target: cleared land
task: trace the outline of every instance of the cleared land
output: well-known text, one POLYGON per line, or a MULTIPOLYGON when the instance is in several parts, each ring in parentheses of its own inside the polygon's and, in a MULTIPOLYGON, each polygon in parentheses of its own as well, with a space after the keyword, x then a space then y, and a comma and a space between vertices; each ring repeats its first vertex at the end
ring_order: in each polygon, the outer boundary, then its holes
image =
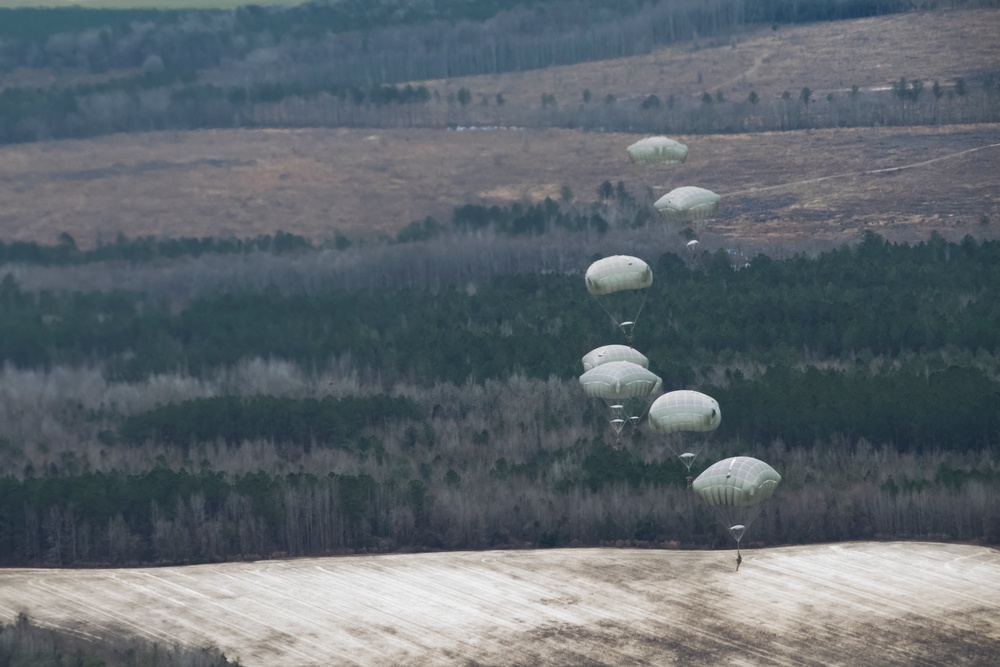
MULTIPOLYGON (((618 100, 641 99, 654 93, 665 103, 668 96, 697 99, 705 92, 722 93, 727 100, 742 101, 754 90, 765 104, 787 91, 796 99, 804 86, 812 89, 814 104, 824 105, 827 93, 844 97, 855 84, 862 90, 887 88, 902 77, 924 81, 928 91, 935 80, 949 87, 960 77, 969 81, 1000 68, 1000 36, 995 28, 1000 21, 1000 9, 980 9, 955 11, 916 12, 830 23, 771 27, 748 27, 744 33, 730 37, 715 37, 663 47, 647 55, 492 76, 465 77, 427 82, 428 87, 455 92, 465 86, 477 101, 480 93, 492 96, 501 92, 508 106, 539 107, 542 93, 552 94, 561 108, 581 105, 583 90, 590 90, 593 104, 600 105, 608 93, 618 100)), ((473 122, 488 122, 492 108, 475 103, 467 108, 473 122)))
MULTIPOLYGON (((995 236, 1000 228, 1000 125, 842 129, 779 133, 677 137, 692 147, 687 163, 667 170, 629 164, 624 149, 638 135, 535 129, 462 132, 424 129, 232 130, 138 134, 0 147, 0 239, 55 243, 61 233, 70 233, 83 248, 117 236, 250 236, 285 231, 321 241, 337 231, 352 236, 390 234, 429 215, 448 223, 453 207, 468 203, 499 204, 559 197, 564 185, 582 202, 591 202, 602 181, 623 182, 632 194, 657 196, 679 185, 700 185, 725 196, 719 217, 700 231, 764 247, 795 243, 828 245, 856 239, 865 228, 895 240, 914 241, 936 230, 948 238, 995 236)), ((1000 70, 1000 9, 907 14, 839 23, 756 30, 719 46, 680 44, 645 56, 492 77, 471 77, 429 84, 443 93, 467 86, 476 101, 502 92, 508 108, 538 108, 542 92, 554 94, 561 108, 579 106, 584 88, 598 101, 610 93, 621 99, 722 91, 729 100, 744 100, 752 88, 767 103, 788 89, 794 97, 802 87, 811 87, 815 105, 823 105, 827 91, 841 96, 853 85, 869 88, 886 87, 901 77, 952 86, 957 78, 1000 70)), ((467 108, 466 125, 489 124, 497 107, 475 103, 467 108)))
POLYGON ((446 553, 323 558, 148 569, 74 570, 0 570, 0 618, 10 621, 21 610, 41 624, 69 628, 86 635, 137 634, 165 644, 215 645, 247 665, 669 665, 996 665, 1000 659, 1000 551, 967 545, 928 543, 848 543, 746 551, 740 571, 734 571, 733 551, 701 552, 618 549, 577 549, 446 553))
POLYGON ((936 230, 949 238, 990 235, 1000 224, 1000 124, 933 128, 838 129, 807 132, 679 137, 692 147, 687 162, 669 170, 629 164, 624 149, 636 136, 555 130, 488 131, 303 129, 299 130, 234 130, 113 136, 89 141, 68 141, 0 147, 0 239, 55 243, 61 233, 69 233, 84 247, 117 236, 253 236, 281 230, 319 240, 333 236, 334 229, 351 236, 393 234, 410 222, 430 215, 447 223, 454 207, 468 203, 505 204, 559 197, 563 185, 588 202, 602 181, 623 182, 632 193, 658 196, 679 185, 699 185, 723 194, 723 209, 705 230, 727 238, 764 243, 851 241, 867 228, 897 240, 917 240, 936 230))

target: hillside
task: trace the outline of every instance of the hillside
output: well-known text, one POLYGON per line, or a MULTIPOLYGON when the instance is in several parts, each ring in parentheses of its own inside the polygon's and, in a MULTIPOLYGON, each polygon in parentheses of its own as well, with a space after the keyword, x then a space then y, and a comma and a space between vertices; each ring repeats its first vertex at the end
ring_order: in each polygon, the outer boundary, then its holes
MULTIPOLYGON (((454 207, 467 203, 506 204, 572 195, 579 204, 592 202, 602 181, 621 182, 638 198, 655 197, 678 185, 696 184, 724 195, 720 216, 703 232, 773 250, 797 239, 827 245, 854 240, 868 228, 894 240, 919 240, 935 230, 950 238, 994 235, 987 223, 1000 221, 1000 202, 995 186, 1000 124, 887 127, 873 121, 871 127, 678 136, 692 147, 687 163, 665 171, 629 164, 623 148, 643 134, 544 129, 550 124, 600 116, 607 94, 621 107, 655 93, 666 104, 671 94, 696 106, 699 94, 722 95, 728 102, 713 104, 719 114, 748 113, 747 95, 755 91, 761 98, 749 118, 780 107, 782 91, 791 92, 788 113, 828 114, 847 99, 853 85, 864 91, 887 89, 901 78, 925 82, 924 113, 931 109, 930 82, 939 81, 946 89, 939 106, 961 116, 973 103, 952 93, 958 79, 981 80, 1000 69, 1000 39, 994 29, 1000 9, 905 14, 841 22, 755 30, 723 44, 683 43, 643 56, 510 74, 424 82, 441 96, 414 113, 436 127, 324 128, 287 129, 311 121, 317 113, 311 103, 260 106, 259 115, 284 119, 285 129, 207 130, 117 134, 99 138, 1 146, 0 155, 0 240, 33 240, 51 244, 66 232, 83 248, 117 236, 252 236, 281 230, 321 241, 338 231, 354 238, 395 233, 411 222, 431 216, 447 224, 454 207), (521 129, 458 132, 453 128, 513 122, 521 129), (443 101, 465 87, 473 100, 466 108, 443 101), (539 101, 543 94, 553 95, 556 104, 543 113, 539 101), (802 88, 812 89, 811 103, 805 108, 798 99, 802 88), (585 89, 594 97, 588 105, 581 100, 585 89), (506 100, 502 108, 492 101, 498 93, 506 100)), ((405 124, 398 111, 369 110, 365 122, 405 124)), ((917 113, 901 100, 888 104, 888 114, 917 113)), ((25 70, 14 70, 0 84, 18 83, 25 70)), ((665 106, 658 112, 667 123, 671 113, 665 106)))
POLYGON ((453 208, 469 203, 501 204, 559 197, 564 185, 581 201, 590 202, 602 181, 621 182, 635 195, 657 197, 680 185, 696 184, 723 194, 723 209, 701 232, 773 247, 801 239, 819 243, 854 241, 868 228, 892 240, 920 240, 934 230, 953 240, 968 234, 991 237, 1000 218, 1000 199, 994 174, 1000 161, 1000 124, 930 128, 841 129, 778 133, 679 137, 692 147, 687 163, 666 171, 629 163, 624 149, 636 136, 556 130, 485 131, 304 129, 298 130, 229 130, 113 136, 101 139, 3 146, 0 153, 0 219, 0 239, 55 243, 61 233, 70 233, 82 248, 123 235, 251 237, 280 230, 320 241, 338 231, 353 238, 395 233, 412 221, 431 216, 449 224, 453 208))
POLYGON ((960 544, 866 542, 745 551, 740 571, 734 571, 733 552, 614 549, 573 549, 438 553, 328 558, 147 569, 101 570, 0 570, 0 619, 9 620, 24 610, 39 624, 63 627, 85 635, 135 633, 166 645, 215 645, 245 666, 370 665, 744 665, 993 665, 1000 657, 1000 551, 960 544))

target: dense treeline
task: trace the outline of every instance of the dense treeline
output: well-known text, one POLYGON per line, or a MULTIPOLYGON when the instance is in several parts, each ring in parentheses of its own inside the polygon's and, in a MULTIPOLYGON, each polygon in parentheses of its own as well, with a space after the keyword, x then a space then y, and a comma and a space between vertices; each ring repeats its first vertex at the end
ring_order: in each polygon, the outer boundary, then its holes
POLYGON ((159 667, 238 667, 239 661, 230 661, 216 649, 209 648, 191 649, 180 646, 165 646, 135 638, 107 637, 98 642, 93 636, 67 632, 38 625, 26 613, 19 613, 13 623, 7 624, 0 623, 0 665, 11 667, 134 667, 153 664, 159 667))
POLYGON ((871 377, 864 373, 825 370, 809 367, 802 372, 775 365, 760 378, 735 380, 727 387, 707 387, 706 391, 727 407, 725 432, 750 441, 765 441, 782 438, 791 443, 806 443, 822 439, 828 434, 837 433, 851 440, 862 438, 875 442, 891 442, 899 450, 934 450, 946 442, 951 450, 978 450, 1000 444, 1000 386, 994 378, 977 369, 954 366, 921 374, 899 372, 871 377))
MULTIPOLYGON (((15 241, 8 243, 0 240, 0 264, 27 263, 45 265, 67 265, 92 262, 123 261, 134 262, 146 262, 156 259, 175 259, 181 257, 199 257, 206 254, 246 254, 258 252, 272 253, 276 255, 291 252, 315 249, 314 243, 300 236, 279 231, 272 235, 264 235, 249 239, 218 239, 209 237, 193 238, 146 238, 130 239, 120 236, 110 243, 98 243, 94 249, 80 251, 73 236, 63 233, 57 245, 47 245, 34 242, 15 241)), ((351 245, 349 240, 335 238, 334 244, 343 248, 351 245)))
MULTIPOLYGON (((353 52, 380 51, 384 38, 407 28, 437 32, 437 39, 428 39, 425 47, 462 47, 481 37, 489 19, 493 28, 491 51, 498 51, 497 36, 509 43, 516 27, 523 33, 556 34, 597 28, 603 24, 658 17, 657 23, 671 26, 660 38, 687 38, 693 31, 706 36, 750 23, 790 23, 846 19, 908 11, 914 4, 897 0, 838 0, 804 3, 791 0, 720 1, 710 4, 676 1, 634 1, 609 3, 598 0, 498 0, 491 2, 382 0, 373 2, 316 1, 287 6, 246 6, 230 11, 215 10, 85 9, 78 7, 0 9, 0 56, 6 66, 60 66, 83 65, 95 71, 139 66, 150 56, 158 56, 170 67, 181 63, 194 68, 213 67, 223 58, 239 58, 263 45, 292 44, 299 50, 332 35, 360 33, 368 37, 368 43, 354 45, 353 52)), ((440 73, 436 76, 504 72, 494 55, 491 70, 440 73)), ((630 55, 627 45, 618 44, 614 56, 630 55)), ((537 64, 543 67, 562 61, 537 64)), ((523 48, 532 42, 517 42, 523 48)), ((559 52, 550 50, 549 59, 559 52)))
POLYGON ((222 441, 231 446, 252 439, 265 439, 277 442, 288 442, 308 448, 315 443, 343 446, 352 443, 364 451, 368 446, 367 440, 355 437, 364 427, 376 423, 420 420, 424 417, 422 408, 410 400, 379 395, 370 397, 327 397, 323 399, 295 399, 260 396, 246 398, 234 397, 218 397, 194 400, 160 407, 148 412, 128 416, 120 428, 120 435, 125 442, 135 445, 150 441, 186 446, 199 442, 222 441))
MULTIPOLYGON (((453 126, 465 122, 465 110, 474 98, 488 102, 494 92, 462 90, 444 93, 407 82, 516 71, 648 53, 657 46, 686 39, 737 34, 748 25, 840 19, 908 11, 912 4, 892 1, 803 3, 781 0, 755 2, 678 0, 674 2, 601 3, 597 2, 431 3, 410 6, 407 2, 306 4, 288 8, 247 7, 231 12, 168 12, 111 20, 105 27, 85 27, 77 32, 40 33, 37 10, 7 10, 12 27, 25 22, 23 37, 14 32, 0 43, 0 65, 129 72, 100 82, 48 89, 7 87, 0 91, 0 143, 150 130, 261 126, 453 126)), ((786 92, 778 99, 728 100, 705 93, 701 99, 676 99, 665 90, 639 100, 559 106, 547 96, 539 108, 507 108, 498 96, 489 114, 495 124, 680 133, 763 131, 818 127, 927 124, 996 121, 998 87, 995 72, 984 71, 950 85, 901 79, 901 91, 859 91, 828 97, 824 104, 811 99, 808 87, 786 92)), ((80 18, 82 27, 99 21, 80 18)))
MULTIPOLYGON (((269 127, 458 127, 469 124, 469 102, 474 98, 489 101, 494 91, 470 91, 464 87, 444 95, 423 85, 361 84, 332 83, 324 80, 222 84, 192 81, 189 73, 172 77, 143 75, 106 84, 44 89, 7 87, 0 91, 0 143, 87 137, 111 133, 214 128, 269 127), (177 80, 176 84, 162 85, 163 79, 177 80)), ((652 94, 638 100, 619 101, 610 96, 602 102, 561 105, 544 99, 539 107, 505 106, 501 97, 487 109, 488 125, 515 127, 560 127, 598 131, 661 132, 685 135, 772 131, 838 127, 908 126, 998 122, 1000 85, 997 72, 984 72, 970 83, 961 78, 950 84, 900 78, 891 90, 853 90, 828 96, 822 103, 814 99, 808 86, 767 99, 753 93, 745 99, 733 99, 705 94, 699 99, 652 94)))
MULTIPOLYGON (((0 480, 0 563, 53 565, 185 563, 332 553, 441 549, 467 549, 610 544, 710 546, 727 543, 712 517, 685 486, 683 468, 671 457, 646 461, 639 445, 617 451, 598 440, 582 439, 571 445, 540 450, 522 462, 490 457, 461 469, 422 465, 412 472, 398 451, 370 463, 371 474, 271 474, 260 472, 232 477, 206 470, 198 473, 157 468, 140 475, 94 473, 0 480)), ((927 538, 1000 542, 1000 507, 995 494, 1000 475, 986 453, 966 458, 943 454, 914 460, 861 442, 853 448, 836 441, 786 451, 779 442, 768 448, 736 450, 768 460, 784 474, 780 499, 768 505, 752 532, 754 544, 803 543, 854 539, 927 538)), ((434 452, 434 444, 419 447, 434 452)))
MULTIPOLYGON (((0 424, 0 559, 9 564, 165 563, 354 551, 598 544, 723 545, 726 539, 685 488, 683 469, 658 438, 641 429, 618 450, 609 447, 608 424, 578 390, 579 356, 620 336, 582 286, 582 264, 562 271, 503 274, 454 285, 415 281, 409 289, 347 290, 301 280, 296 287, 209 291, 169 304, 138 292, 27 291, 9 274, 0 286, 0 424)), ((655 277, 635 338, 667 389, 697 386, 719 399, 725 417, 699 468, 714 458, 747 453, 767 460, 784 475, 779 500, 768 508, 750 538, 762 543, 905 537, 1000 541, 1000 429, 999 243, 992 241, 947 242, 938 236, 914 245, 893 244, 871 234, 855 247, 779 260, 760 255, 736 262, 724 250, 686 262, 670 252, 652 261, 655 277)), ((464 207, 456 216, 459 235, 511 222, 510 211, 464 207)))
MULTIPOLYGON (((335 356, 349 354, 357 366, 375 369, 388 377, 424 382, 496 379, 517 368, 533 377, 573 377, 581 350, 565 346, 566 335, 595 347, 610 335, 599 306, 583 291, 580 276, 566 273, 499 276, 478 285, 472 294, 464 284, 432 292, 419 289, 364 292, 329 289, 291 294, 274 289, 244 290, 199 296, 178 312, 143 295, 119 290, 111 293, 25 293, 9 273, 0 286, 0 311, 5 323, 0 341, 0 360, 25 369, 104 361, 108 377, 129 380, 181 370, 198 376, 250 357, 277 357, 315 368, 335 356)), ((737 272, 724 250, 713 254, 694 269, 670 253, 653 263, 655 277, 637 334, 637 344, 673 382, 688 383, 695 379, 689 368, 742 357, 763 363, 797 363, 805 359, 835 359, 854 365, 858 359, 932 353, 943 350, 960 357, 997 354, 1000 307, 995 286, 1000 280, 1000 244, 994 241, 950 243, 939 237, 912 246, 891 243, 871 234, 861 244, 809 258, 801 256, 780 262, 761 255, 737 272)))
MULTIPOLYGON (((397 233, 394 239, 382 238, 384 242, 410 243, 430 240, 456 232, 465 234, 487 232, 506 237, 532 237, 554 231, 607 233, 614 226, 645 227, 655 215, 649 206, 639 204, 619 180, 617 187, 606 181, 598 189, 606 192, 605 201, 614 200, 613 211, 607 206, 593 205, 581 210, 560 204, 549 198, 538 204, 516 203, 509 207, 464 205, 454 209, 451 228, 431 217, 412 222, 397 233)), ((63 233, 55 246, 25 241, 0 242, 0 264, 31 264, 54 266, 120 261, 139 263, 160 259, 197 258, 203 255, 221 255, 265 253, 278 255, 330 248, 345 250, 355 243, 338 232, 328 241, 315 243, 299 235, 279 231, 272 235, 263 235, 250 239, 201 237, 197 238, 145 237, 130 239, 120 235, 111 242, 100 242, 92 249, 82 251, 69 233, 63 233)))

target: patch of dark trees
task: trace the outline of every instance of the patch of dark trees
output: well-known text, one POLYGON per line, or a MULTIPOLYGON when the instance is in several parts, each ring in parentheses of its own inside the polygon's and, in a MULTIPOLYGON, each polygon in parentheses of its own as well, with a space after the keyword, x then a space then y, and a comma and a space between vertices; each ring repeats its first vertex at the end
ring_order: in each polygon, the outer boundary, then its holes
MULTIPOLYGON (((421 382, 461 382, 502 378, 516 369, 532 377, 576 377, 581 349, 564 344, 570 331, 580 347, 607 343, 607 326, 600 307, 584 290, 578 273, 525 273, 487 278, 471 294, 464 283, 435 289, 350 290, 320 287, 298 291, 242 288, 197 296, 178 310, 145 294, 118 289, 110 292, 24 291, 10 272, 0 283, 0 314, 4 323, 0 346, 0 362, 27 369, 101 362, 109 379, 135 381, 156 373, 184 372, 199 376, 249 357, 284 358, 306 367, 321 367, 331 356, 349 354, 358 366, 376 369, 386 377, 421 382)), ((649 358, 656 358, 671 384, 688 384, 695 378, 692 369, 708 363, 732 363, 738 357, 768 365, 795 365, 807 358, 844 360, 846 373, 871 374, 869 360, 886 359, 879 372, 891 373, 900 356, 930 354, 946 348, 995 355, 1000 347, 1000 302, 993 286, 1000 283, 1000 243, 993 241, 948 242, 938 236, 914 245, 890 243, 871 233, 861 244, 817 255, 775 260, 761 254, 737 271, 724 249, 706 256, 695 268, 670 252, 651 262, 655 277, 635 342, 649 358)), ((944 371, 948 364, 920 371, 944 371)))
POLYGON ((188 648, 178 645, 164 645, 134 637, 97 637, 44 626, 34 622, 27 613, 20 612, 12 623, 0 623, 0 665, 7 667, 124 667, 140 665, 157 665, 161 667, 182 667, 195 664, 207 667, 239 667, 239 661, 231 661, 215 648, 188 648))

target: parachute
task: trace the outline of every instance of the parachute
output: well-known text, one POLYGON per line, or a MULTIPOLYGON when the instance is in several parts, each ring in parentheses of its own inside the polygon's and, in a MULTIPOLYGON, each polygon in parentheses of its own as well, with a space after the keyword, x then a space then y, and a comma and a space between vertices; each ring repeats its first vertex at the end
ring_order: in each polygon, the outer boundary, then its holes
POLYGON ((631 344, 634 326, 640 314, 646 298, 646 290, 652 283, 652 272, 648 264, 639 258, 622 255, 616 255, 597 260, 587 269, 585 280, 588 291, 603 308, 625 335, 627 343, 631 344))
POLYGON ((595 349, 586 354, 582 359, 583 368, 585 372, 590 370, 602 364, 614 361, 625 361, 634 363, 644 368, 648 368, 648 358, 644 355, 633 348, 625 345, 612 344, 603 346, 595 349))
POLYGON ((605 415, 617 438, 616 444, 620 444, 622 432, 626 429, 635 428, 644 415, 649 403, 649 397, 659 392, 662 385, 662 379, 642 366, 628 361, 610 361, 592 368, 581 375, 579 380, 586 396, 600 400, 605 410, 605 415))
POLYGON ((656 164, 671 165, 684 163, 688 152, 688 147, 681 142, 662 136, 646 137, 634 143, 627 147, 627 152, 631 161, 637 164, 656 164))
POLYGON ((714 217, 719 207, 721 196, 709 190, 694 186, 683 186, 673 190, 660 198, 654 203, 654 207, 666 220, 683 222, 694 221, 714 217))
POLYGON ((694 481, 692 487, 695 492, 736 540, 738 553, 738 564, 740 542, 745 532, 760 513, 763 502, 770 498, 781 479, 780 475, 767 463, 751 457, 738 456, 719 461, 702 472, 694 481))
POLYGON ((648 423, 651 431, 667 436, 667 443, 673 453, 677 455, 690 473, 691 466, 710 436, 721 423, 721 412, 718 402, 708 395, 692 390, 675 390, 662 395, 653 402, 649 409, 648 423))

